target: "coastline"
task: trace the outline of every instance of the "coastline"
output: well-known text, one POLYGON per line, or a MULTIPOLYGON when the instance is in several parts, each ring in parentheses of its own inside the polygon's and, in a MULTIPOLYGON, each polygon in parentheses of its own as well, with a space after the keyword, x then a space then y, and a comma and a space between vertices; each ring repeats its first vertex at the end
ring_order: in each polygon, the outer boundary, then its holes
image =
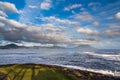
MULTIPOLYGON (((34 67, 35 69, 39 69, 39 67, 41 67, 51 69, 55 69, 55 71, 57 71, 59 73, 67 75, 76 77, 76 80, 82 80, 80 79, 85 80, 120 80, 120 77, 119 77, 108 75, 103 74, 89 71, 85 70, 76 69, 71 67, 60 66, 56 65, 52 65, 42 64, 37 64, 30 63, 26 64, 12 64, 4 65, 0 65, 0 73, 1 71, 2 73, 1 68, 5 70, 7 66, 8 67, 13 66, 17 66, 21 68, 27 67, 28 68, 34 67), (36 66, 38 67, 35 67, 36 66)), ((73 80, 75 79, 71 79, 69 80, 73 80)), ((49 74, 51 73, 46 73, 49 74)), ((5 72, 4 74, 6 74, 5 72)))

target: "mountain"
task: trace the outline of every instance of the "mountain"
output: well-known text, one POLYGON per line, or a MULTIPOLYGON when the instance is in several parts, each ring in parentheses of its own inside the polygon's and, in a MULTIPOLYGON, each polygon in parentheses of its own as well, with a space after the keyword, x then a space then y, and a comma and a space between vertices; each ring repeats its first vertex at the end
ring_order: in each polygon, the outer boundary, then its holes
POLYGON ((37 49, 41 48, 54 49, 64 49, 64 47, 60 46, 32 46, 34 47, 30 47, 28 48, 33 48, 37 49))
POLYGON ((80 49, 92 50, 96 50, 98 48, 95 48, 89 45, 85 44, 80 44, 82 45, 78 45, 77 47, 74 47, 80 49))
POLYGON ((38 49, 42 48, 55 49, 84 49, 91 50, 96 49, 96 48, 89 46, 91 45, 81 44, 77 46, 71 45, 70 45, 66 47, 54 45, 55 46, 28 46, 30 47, 23 46, 19 46, 16 44, 8 44, 4 46, 0 46, 0 49, 12 49, 23 48, 27 48, 27 49, 31 48, 38 49))
POLYGON ((0 49, 14 49, 23 47, 24 46, 19 46, 15 44, 8 44, 4 46, 0 46, 0 49))
POLYGON ((91 48, 91 46, 86 44, 82 44, 77 46, 79 48, 91 48))

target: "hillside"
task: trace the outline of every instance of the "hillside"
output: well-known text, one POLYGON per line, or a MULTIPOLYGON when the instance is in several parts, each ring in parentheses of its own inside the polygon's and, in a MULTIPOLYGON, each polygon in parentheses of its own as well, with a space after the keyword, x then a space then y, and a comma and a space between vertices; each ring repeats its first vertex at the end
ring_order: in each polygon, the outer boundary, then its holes
POLYGON ((13 49, 14 47, 14 49, 23 47, 24 46, 19 46, 15 44, 8 44, 4 46, 0 46, 0 49, 13 49))
POLYGON ((83 71, 75 69, 65 68, 67 67, 52 66, 46 65, 30 64, 15 64, 13 65, 6 65, 0 66, 0 80, 120 80, 119 78, 115 78, 111 76, 104 75, 96 73, 89 72, 87 71, 83 71))

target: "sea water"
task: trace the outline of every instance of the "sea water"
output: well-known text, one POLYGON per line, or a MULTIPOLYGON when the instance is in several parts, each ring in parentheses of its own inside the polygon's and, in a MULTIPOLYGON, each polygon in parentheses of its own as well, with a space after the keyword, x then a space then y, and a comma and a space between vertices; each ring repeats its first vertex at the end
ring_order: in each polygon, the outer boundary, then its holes
POLYGON ((91 71, 99 73, 108 74, 116 76, 120 76, 120 50, 106 50, 102 49, 102 50, 97 49, 91 50, 85 49, 74 49, 76 48, 70 49, 65 49, 55 48, 51 49, 47 48, 41 48, 39 49, 0 49, 0 65, 7 64, 11 64, 18 63, 16 64, 29 63, 41 64, 58 65, 63 66, 71 68, 76 68, 78 69, 91 71))

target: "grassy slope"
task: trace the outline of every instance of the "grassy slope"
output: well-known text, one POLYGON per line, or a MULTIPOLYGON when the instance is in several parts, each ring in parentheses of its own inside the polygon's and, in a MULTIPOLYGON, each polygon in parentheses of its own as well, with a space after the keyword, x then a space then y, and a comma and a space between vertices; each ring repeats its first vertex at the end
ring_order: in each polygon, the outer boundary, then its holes
POLYGON ((110 77, 111 78, 101 75, 102 74, 98 74, 87 72, 84 73, 84 70, 83 72, 81 71, 70 69, 59 67, 52 66, 42 65, 28 64, 24 65, 26 64, 16 64, 14 65, 0 66, 0 72, 4 73, 5 74, 10 77, 11 80, 100 80, 98 79, 103 80, 120 80, 118 79, 114 79, 110 77), (100 79, 101 78, 103 79, 100 79))
POLYGON ((63 74, 63 73, 59 71, 55 68, 51 68, 37 65, 32 66, 34 65, 12 65, 10 66, 4 66, 0 67, 0 72, 1 72, 9 76, 11 80, 79 80, 79 79, 72 75, 63 74))

